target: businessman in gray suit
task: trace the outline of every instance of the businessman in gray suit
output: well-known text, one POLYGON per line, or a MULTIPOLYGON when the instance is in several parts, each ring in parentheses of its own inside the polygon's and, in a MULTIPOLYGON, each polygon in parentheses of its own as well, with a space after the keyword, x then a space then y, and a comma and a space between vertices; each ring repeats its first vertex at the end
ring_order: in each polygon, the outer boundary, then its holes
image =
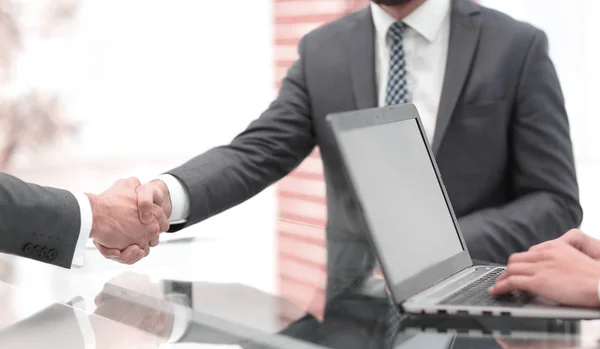
POLYGON ((139 180, 132 178, 116 182, 111 188, 99 195, 87 194, 76 194, 60 189, 44 187, 27 183, 7 174, 0 173, 0 252, 13 254, 68 268, 83 264, 83 256, 88 237, 93 238, 97 244, 113 247, 115 252, 110 258, 116 258, 125 263, 132 263, 148 253, 149 247, 158 244, 158 232, 167 230, 169 225, 167 215, 155 204, 150 210, 151 217, 146 224, 141 224, 138 212, 136 188, 140 185, 139 180))
MULTIPOLYGON (((441 173, 472 257, 503 264, 511 253, 525 250, 538 243, 558 237, 561 233, 579 225, 582 219, 568 120, 557 75, 548 54, 548 39, 541 30, 468 0, 373 0, 369 7, 330 23, 307 34, 299 44, 299 58, 288 71, 277 97, 267 110, 229 144, 212 149, 139 188, 140 209, 145 212, 152 206, 152 198, 160 194, 166 198, 161 205, 174 211, 171 216, 172 232, 195 224, 247 200, 292 171, 317 145, 321 150, 327 192, 328 298, 351 285, 367 288, 376 262, 361 227, 357 204, 342 173, 342 163, 324 118, 331 113, 409 102, 417 105, 441 173)), ((419 234, 417 230, 398 234, 419 234)))

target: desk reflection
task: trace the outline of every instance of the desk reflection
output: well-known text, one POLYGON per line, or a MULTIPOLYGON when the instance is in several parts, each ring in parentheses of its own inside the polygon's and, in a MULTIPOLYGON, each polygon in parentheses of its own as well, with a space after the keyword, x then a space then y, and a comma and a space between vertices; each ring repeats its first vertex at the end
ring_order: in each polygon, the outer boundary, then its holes
MULTIPOLYGON (((286 300, 239 284, 217 284, 171 280, 151 281, 148 277, 131 273, 124 273, 107 282, 95 297, 96 307, 91 315, 80 309, 76 298, 71 306, 54 302, 32 315, 24 318, 7 318, 8 325, 0 331, 0 348, 158 348, 167 343, 175 347, 182 342, 209 345, 232 345, 247 349, 287 348, 376 349, 463 349, 486 348, 512 349, 539 348, 596 348, 598 334, 582 334, 580 323, 550 320, 432 316, 419 317, 403 315, 391 316, 389 301, 350 293, 343 293, 326 304, 322 319, 305 313, 286 300), (264 321, 277 318, 283 306, 286 314, 298 314, 294 320, 264 321), (250 325, 248 311, 252 311, 257 324, 250 325), (215 312, 225 307, 226 311, 219 318, 215 312)), ((14 287, 4 291, 9 296, 14 287)))
POLYGON ((93 314, 89 314, 64 304, 56 303, 27 318, 0 331, 0 348, 26 349, 37 348, 63 348, 70 349, 93 348, 104 349, 135 348, 158 348, 162 342, 161 338, 154 336, 149 333, 93 314))

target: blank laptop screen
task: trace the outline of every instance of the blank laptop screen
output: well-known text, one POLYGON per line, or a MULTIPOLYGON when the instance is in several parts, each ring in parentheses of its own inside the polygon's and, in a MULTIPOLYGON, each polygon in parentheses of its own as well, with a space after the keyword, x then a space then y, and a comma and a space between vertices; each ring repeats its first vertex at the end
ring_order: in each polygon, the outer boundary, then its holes
POLYGON ((411 277, 428 268, 462 252, 463 248, 428 153, 416 119, 402 121, 344 131, 339 136, 340 145, 346 155, 347 165, 362 204, 380 260, 385 268, 388 284, 395 285, 411 277))

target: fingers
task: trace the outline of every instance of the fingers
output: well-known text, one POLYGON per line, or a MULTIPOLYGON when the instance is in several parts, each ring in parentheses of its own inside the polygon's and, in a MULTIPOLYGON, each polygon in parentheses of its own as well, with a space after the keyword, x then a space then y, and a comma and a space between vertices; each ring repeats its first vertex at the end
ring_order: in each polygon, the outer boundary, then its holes
POLYGON ((147 255, 149 254, 149 245, 144 250, 137 245, 132 245, 128 247, 122 251, 112 249, 108 249, 95 241, 94 243, 100 252, 107 258, 121 263, 130 265, 136 263, 147 255), (118 255, 115 253, 111 253, 111 251, 118 251, 118 255))
POLYGON ((497 283, 507 278, 510 275, 505 271, 496 279, 496 283, 497 283))
POLYGON ((555 247, 559 244, 564 243, 563 241, 559 240, 550 240, 552 241, 547 241, 534 246, 530 247, 528 251, 532 252, 545 250, 550 249, 555 247))
POLYGON ((588 235, 577 229, 572 229, 561 237, 566 243, 578 250, 582 252, 590 257, 595 259, 600 257, 600 252, 598 249, 598 244, 596 240, 588 235))
POLYGON ((105 258, 112 259, 116 259, 121 258, 121 251, 117 249, 111 249, 107 248, 96 241, 94 239, 94 244, 99 251, 105 258))
POLYGON ((496 279, 496 283, 497 282, 501 281, 511 276, 516 275, 526 275, 530 276, 535 274, 536 270, 535 264, 531 263, 514 263, 516 264, 511 264, 507 266, 506 270, 496 279))
POLYGON ((122 257, 118 260, 122 263, 130 265, 134 264, 146 256, 147 252, 145 251, 149 251, 149 247, 143 249, 136 245, 128 246, 122 253, 122 257))
POLYGON ((155 237, 154 239, 150 240, 149 246, 152 247, 156 247, 159 243, 159 236, 155 237))
MULTIPOLYGON (((495 285, 490 288, 489 292, 493 295, 498 295, 510 292, 516 290, 531 291, 532 287, 533 278, 539 266, 534 263, 520 262, 514 262, 514 258, 512 263, 510 261, 506 269, 497 279, 495 285)), ((533 254, 531 253, 523 253, 522 256, 517 256, 517 259, 524 259, 524 254, 533 254)))
POLYGON ((534 277, 525 275, 512 275, 502 280, 498 280, 495 285, 491 287, 489 291, 491 295, 498 295, 505 294, 517 290, 530 292, 534 292, 533 288, 534 284, 534 277))
POLYGON ((105 258, 117 261, 121 263, 131 265, 136 263, 143 258, 149 255, 150 251, 149 245, 144 248, 141 248, 137 245, 133 245, 126 248, 125 250, 121 251, 117 249, 109 249, 98 243, 99 242, 93 241, 96 247, 105 258))
POLYGON ((140 221, 144 224, 150 224, 153 218, 152 210, 154 206, 154 195, 153 186, 149 183, 140 186, 136 189, 138 201, 138 208, 140 217, 140 221))
POLYGON ((140 186, 136 189, 138 196, 138 208, 140 216, 140 221, 144 224, 149 224, 152 220, 153 216, 152 214, 152 210, 155 204, 161 207, 164 200, 164 195, 158 187, 152 183, 147 183, 140 186))
MULTIPOLYGON (((153 207, 151 211, 152 218, 150 223, 146 224, 146 228, 147 238, 149 239, 148 243, 152 248, 158 244, 160 232, 164 232, 169 230, 170 224, 168 219, 165 214, 159 206, 153 204, 153 207)), ((145 246, 142 247, 145 249, 145 246)))
POLYGON ((165 232, 169 230, 170 224, 169 220, 164 212, 159 206, 155 205, 154 204, 152 211, 153 218, 155 218, 157 222, 157 227, 155 227, 156 233, 157 234, 161 232, 165 232))
POLYGON ((584 240, 588 237, 585 233, 578 229, 571 229, 561 237, 558 239, 567 241, 570 243, 575 242, 584 242, 584 240))
POLYGON ((533 263, 516 263, 512 264, 509 264, 506 269, 504 273, 498 278, 498 280, 507 278, 508 277, 516 275, 520 275, 531 276, 535 274, 539 266, 533 263))
POLYGON ((167 232, 170 228, 170 222, 165 213, 161 210, 161 215, 158 219, 159 226, 160 230, 160 232, 167 232))
POLYGON ((530 248, 529 251, 539 251, 559 247, 563 244, 567 244, 579 250, 584 250, 588 236, 584 233, 578 229, 571 229, 560 237, 559 238, 541 243, 530 248))
POLYGON ((159 241, 159 237, 157 235, 150 243, 143 248, 137 245, 132 245, 121 251, 117 249, 111 249, 107 248, 96 241, 94 241, 94 244, 99 251, 105 258, 109 259, 125 264, 131 265, 136 263, 142 259, 150 254, 150 248, 158 245, 159 241))
POLYGON ((537 249, 539 250, 515 253, 510 256, 508 261, 508 265, 512 264, 521 263, 533 263, 547 258, 548 254, 547 249, 537 249))
MULTIPOLYGON (((149 229, 148 233, 149 233, 150 237, 149 244, 150 247, 156 247, 159 243, 159 236, 161 232, 164 232, 169 230, 170 225, 169 221, 167 217, 161 208, 154 204, 152 211, 153 218, 157 219, 148 225, 149 229)), ((148 248, 146 256, 150 253, 148 248)))

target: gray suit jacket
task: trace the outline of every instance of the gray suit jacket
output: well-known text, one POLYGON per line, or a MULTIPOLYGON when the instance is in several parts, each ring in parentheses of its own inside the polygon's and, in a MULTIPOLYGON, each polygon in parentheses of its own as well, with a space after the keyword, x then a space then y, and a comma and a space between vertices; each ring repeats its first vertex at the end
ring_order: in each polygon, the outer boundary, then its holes
MULTIPOLYGON (((582 218, 568 122, 558 78, 548 54, 548 43, 545 34, 532 26, 467 0, 452 0, 451 29, 447 65, 433 145, 437 162, 472 257, 495 262, 505 262, 511 253, 524 250, 537 243, 554 238, 580 224, 582 218)), ((191 213, 187 225, 199 222, 246 200, 289 173, 318 145, 322 156, 327 192, 328 297, 333 296, 352 284, 360 283, 373 266, 374 258, 361 227, 355 200, 350 194, 349 185, 341 171, 342 165, 324 118, 330 113, 369 108, 377 106, 374 65, 374 27, 369 9, 364 9, 315 30, 304 37, 299 46, 300 57, 289 70, 277 98, 264 113, 228 145, 215 148, 170 171, 188 189, 191 200, 191 213)), ((416 234, 420 232, 398 232, 405 234, 416 234)))
POLYGON ((0 173, 0 252, 12 254, 34 259, 63 267, 70 268, 79 234, 81 221, 79 206, 75 197, 68 191, 29 184, 9 175, 0 173))

